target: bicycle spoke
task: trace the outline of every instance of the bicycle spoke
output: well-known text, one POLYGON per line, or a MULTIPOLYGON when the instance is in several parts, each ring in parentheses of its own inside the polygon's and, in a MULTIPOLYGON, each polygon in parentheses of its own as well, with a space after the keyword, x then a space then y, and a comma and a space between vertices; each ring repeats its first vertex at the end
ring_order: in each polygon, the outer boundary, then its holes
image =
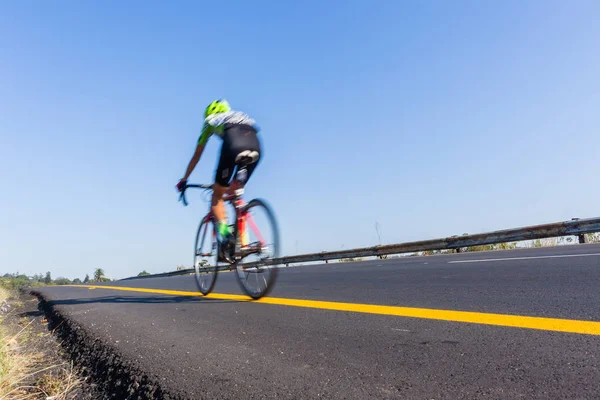
POLYGON ((216 282, 217 272, 217 255, 215 243, 214 227, 210 219, 205 218, 199 226, 197 234, 195 248, 194 265, 196 282, 201 293, 205 295, 209 294, 212 290, 216 282))

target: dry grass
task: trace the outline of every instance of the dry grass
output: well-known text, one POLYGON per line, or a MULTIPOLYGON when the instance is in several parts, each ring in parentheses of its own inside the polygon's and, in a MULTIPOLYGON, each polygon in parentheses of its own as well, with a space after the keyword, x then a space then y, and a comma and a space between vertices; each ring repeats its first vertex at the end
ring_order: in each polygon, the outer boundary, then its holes
POLYGON ((63 399, 68 399, 70 392, 81 384, 81 381, 74 370, 72 365, 63 364, 50 367, 54 371, 40 375, 36 382, 36 386, 37 390, 45 395, 47 400, 54 399, 58 400, 63 399))
MULTIPOLYGON (((50 333, 32 334, 31 329, 32 323, 39 322, 36 318, 30 319, 21 318, 18 323, 6 326, 5 322, 10 318, 18 319, 18 317, 11 314, 15 308, 11 306, 8 312, 0 311, 0 400, 26 400, 35 399, 58 400, 74 398, 68 394, 81 383, 71 364, 61 361, 52 365, 55 360, 44 351, 47 344, 41 340, 50 333)), ((9 305, 13 297, 9 291, 0 287, 0 304, 7 300, 9 305)))

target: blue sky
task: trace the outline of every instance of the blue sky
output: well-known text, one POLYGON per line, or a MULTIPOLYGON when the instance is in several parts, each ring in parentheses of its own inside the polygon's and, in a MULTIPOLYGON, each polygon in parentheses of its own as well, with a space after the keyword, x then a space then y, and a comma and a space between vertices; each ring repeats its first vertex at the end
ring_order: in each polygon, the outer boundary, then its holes
MULTIPOLYGON (((595 1, 487 1, 331 1, 263 2, 119 2, 3 3, 0 15, 0 222, 0 272, 53 272, 53 276, 82 277, 100 266, 112 278, 174 269, 177 264, 190 265, 196 223, 207 207, 197 195, 186 209, 179 204, 174 188, 192 154, 201 127, 203 107, 214 98, 226 97, 234 107, 250 113, 260 125, 265 157, 248 187, 247 197, 266 197, 277 213, 286 254, 373 245, 378 241, 373 222, 380 221, 385 244, 598 215, 598 172, 600 109, 599 3, 595 1)), ((213 177, 220 140, 213 138, 190 181, 209 182, 213 177)))

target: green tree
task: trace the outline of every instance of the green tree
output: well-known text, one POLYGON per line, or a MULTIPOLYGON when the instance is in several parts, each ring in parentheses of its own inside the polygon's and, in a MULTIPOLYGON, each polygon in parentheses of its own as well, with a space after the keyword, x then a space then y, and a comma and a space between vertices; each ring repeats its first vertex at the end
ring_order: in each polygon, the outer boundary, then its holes
POLYGON ((85 284, 89 283, 90 279, 88 274, 86 274, 84 279, 83 282, 85 284))
POLYGON ((96 282, 100 282, 103 281, 104 276, 104 272, 103 269, 99 268, 97 268, 94 272, 94 279, 96 282))
POLYGON ((52 282, 51 273, 48 271, 45 276, 44 281, 45 284, 50 284, 52 282))
POLYGON ((81 284, 82 282, 79 278, 75 278, 72 282, 74 284, 81 284))
POLYGON ((145 270, 144 270, 137 275, 139 276, 143 276, 150 275, 150 273, 149 273, 145 270))

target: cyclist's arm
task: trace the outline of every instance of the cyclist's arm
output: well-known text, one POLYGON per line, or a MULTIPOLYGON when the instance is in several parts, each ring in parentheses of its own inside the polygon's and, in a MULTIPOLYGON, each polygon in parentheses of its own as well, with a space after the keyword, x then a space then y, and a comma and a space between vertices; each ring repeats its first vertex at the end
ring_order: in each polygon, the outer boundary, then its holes
POLYGON ((188 165, 186 172, 183 178, 182 179, 183 181, 187 181, 187 180, 193 171, 200 159, 205 147, 205 145, 198 144, 194 154, 188 165))
POLYGON ((182 180, 187 181, 200 159, 205 147, 208 140, 213 132, 213 127, 206 123, 205 123, 198 141, 198 143, 194 154, 188 165, 186 172, 182 180))

